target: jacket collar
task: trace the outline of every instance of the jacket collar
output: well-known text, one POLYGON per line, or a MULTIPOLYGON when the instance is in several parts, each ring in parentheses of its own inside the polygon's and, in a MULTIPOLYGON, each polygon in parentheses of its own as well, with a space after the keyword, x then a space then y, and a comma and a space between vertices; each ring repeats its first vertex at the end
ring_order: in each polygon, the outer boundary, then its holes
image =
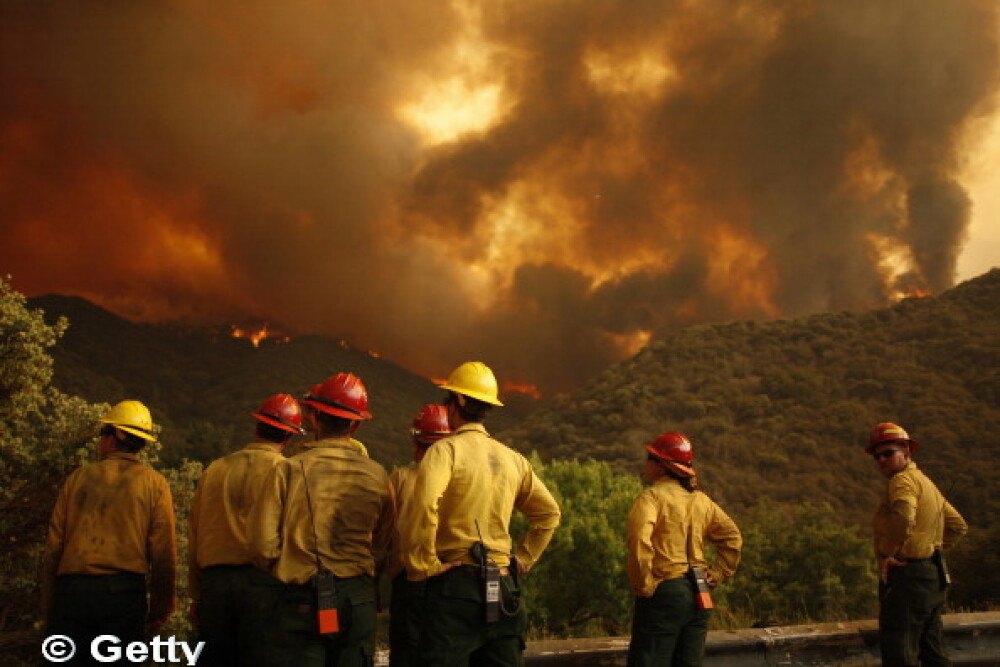
POLYGON ((346 437, 330 438, 302 443, 301 447, 305 450, 318 449, 328 449, 337 448, 351 450, 364 456, 368 456, 366 447, 360 442, 350 437, 346 437))

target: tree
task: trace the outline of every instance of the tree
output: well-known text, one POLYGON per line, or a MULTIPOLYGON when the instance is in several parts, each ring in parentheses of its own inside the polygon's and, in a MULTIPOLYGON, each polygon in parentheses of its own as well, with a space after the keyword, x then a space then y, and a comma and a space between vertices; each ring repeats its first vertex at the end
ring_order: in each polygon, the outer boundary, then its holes
POLYGON ((4 536, 5 545, 0 555, 0 567, 5 575, 0 582, 0 623, 0 650, 9 649, 32 636, 27 632, 36 619, 39 595, 39 576, 48 520, 59 486, 68 472, 86 453, 86 445, 94 438, 94 421, 107 408, 62 394, 51 386, 52 360, 48 352, 65 330, 68 324, 62 319, 53 326, 45 325, 41 312, 28 310, 24 296, 12 289, 9 279, 0 278, 0 535, 4 536))
POLYGON ((720 588, 717 594, 720 605, 735 617, 780 624, 820 620, 837 620, 873 617, 876 586, 873 557, 870 543, 844 524, 828 504, 812 504, 777 506, 764 502, 756 507, 741 527, 744 537, 743 558, 731 586, 720 588))
MULTIPOLYGON (((562 511, 561 523, 541 560, 528 576, 525 583, 525 600, 530 612, 529 617, 535 632, 560 636, 593 636, 621 634, 627 630, 631 601, 625 570, 625 530, 627 514, 641 487, 637 476, 617 473, 608 464, 592 460, 578 461, 553 461, 546 466, 533 454, 532 465, 556 498, 562 511)), ((514 532, 524 532, 523 519, 518 514, 514 532)))

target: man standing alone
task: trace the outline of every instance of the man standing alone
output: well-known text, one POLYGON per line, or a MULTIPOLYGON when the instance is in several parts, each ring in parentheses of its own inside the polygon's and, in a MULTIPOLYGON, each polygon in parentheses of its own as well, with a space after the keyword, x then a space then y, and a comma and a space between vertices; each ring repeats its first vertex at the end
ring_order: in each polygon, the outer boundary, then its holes
POLYGON ((48 619, 48 634, 69 636, 77 646, 76 659, 86 662, 92 640, 99 635, 115 635, 125 644, 144 641, 146 633, 156 634, 169 618, 175 607, 176 536, 173 502, 168 482, 162 475, 139 461, 138 452, 156 439, 150 412, 140 401, 128 400, 118 403, 100 419, 99 461, 80 467, 71 474, 62 487, 50 518, 43 585, 43 613, 48 619))
POLYGON ((967 531, 967 524, 929 478, 918 469, 910 456, 919 446, 899 425, 881 422, 873 428, 866 451, 873 455, 880 473, 888 479, 887 492, 877 509, 874 522, 874 540, 879 569, 879 622, 882 663, 886 667, 934 666, 951 665, 943 648, 941 616, 945 602, 949 580, 942 550, 954 545, 967 531))
POLYGON ((734 521, 710 498, 698 489, 692 444, 682 433, 667 431, 646 447, 647 458, 644 476, 652 484, 637 497, 628 517, 626 542, 627 550, 626 570, 635 599, 632 633, 627 660, 628 667, 693 667, 702 664, 712 605, 709 590, 733 574, 741 558, 742 536, 734 521), (715 558, 710 562, 705 543, 714 546, 715 558))

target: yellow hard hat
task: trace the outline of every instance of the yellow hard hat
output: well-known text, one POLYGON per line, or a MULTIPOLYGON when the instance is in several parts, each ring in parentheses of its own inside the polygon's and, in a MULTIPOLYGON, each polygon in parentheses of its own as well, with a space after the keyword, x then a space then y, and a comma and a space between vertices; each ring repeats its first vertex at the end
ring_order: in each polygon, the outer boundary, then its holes
POLYGON ((154 428, 150 412, 144 404, 135 400, 124 400, 115 405, 102 417, 98 421, 102 423, 109 424, 149 441, 155 442, 154 428))
POLYGON ((504 406, 498 399, 498 385, 492 370, 484 363, 478 361, 464 362, 453 370, 447 382, 441 385, 443 389, 497 406, 504 406))

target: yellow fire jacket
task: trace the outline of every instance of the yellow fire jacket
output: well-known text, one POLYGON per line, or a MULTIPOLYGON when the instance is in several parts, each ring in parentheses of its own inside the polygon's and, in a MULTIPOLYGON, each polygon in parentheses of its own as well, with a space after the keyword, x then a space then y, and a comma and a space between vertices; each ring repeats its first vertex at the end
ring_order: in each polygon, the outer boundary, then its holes
POLYGON ((257 496, 274 467, 284 459, 279 445, 259 441, 210 463, 200 478, 189 515, 188 572, 189 591, 193 600, 200 600, 200 569, 218 565, 239 565, 253 563, 253 558, 247 533, 247 518, 257 496))
POLYGON ((874 542, 876 554, 881 557, 891 556, 904 559, 921 559, 930 557, 936 548, 951 548, 968 530, 967 522, 944 497, 933 482, 912 461, 888 480, 887 493, 877 508, 874 521, 874 542))
POLYGON ((634 503, 627 520, 627 553, 626 568, 633 594, 643 597, 650 597, 662 581, 682 576, 693 566, 703 567, 716 582, 721 582, 735 572, 741 556, 742 536, 734 521, 702 491, 689 492, 676 480, 665 476, 641 493, 634 503), (706 540, 715 545, 716 557, 713 563, 707 564, 703 546, 706 540))
POLYGON ((256 564, 286 583, 306 584, 317 571, 317 551, 321 564, 340 578, 375 574, 375 563, 381 561, 393 531, 395 509, 387 474, 382 466, 367 457, 360 442, 344 437, 304 443, 300 453, 276 465, 262 489, 248 520, 251 546, 256 564))
POLYGON ((138 461, 137 455, 114 451, 101 461, 80 467, 69 476, 60 491, 49 524, 44 571, 42 611, 46 618, 50 612, 56 576, 72 574, 107 575, 125 572, 148 575, 149 619, 161 619, 173 612, 175 605, 176 548, 174 506, 169 486, 164 476, 138 461))
POLYGON ((538 559, 549 543, 560 518, 560 511, 554 499, 523 456, 490 437, 482 424, 463 424, 449 437, 437 442, 430 448, 418 467, 412 496, 400 518, 401 551, 410 580, 421 580, 438 572, 443 562, 461 561, 473 565, 468 549, 481 538, 491 551, 493 560, 501 566, 508 565, 512 542, 509 532, 509 524, 514 507, 525 514, 529 523, 529 530, 517 548, 516 557, 529 569, 538 559))
MULTIPOLYGON (((397 515, 401 517, 412 494, 417 468, 416 462, 397 469, 390 474, 390 483, 396 503, 397 515)), ((405 569, 401 552, 400 524, 397 520, 392 541, 386 561, 385 573, 391 580, 405 569)))

